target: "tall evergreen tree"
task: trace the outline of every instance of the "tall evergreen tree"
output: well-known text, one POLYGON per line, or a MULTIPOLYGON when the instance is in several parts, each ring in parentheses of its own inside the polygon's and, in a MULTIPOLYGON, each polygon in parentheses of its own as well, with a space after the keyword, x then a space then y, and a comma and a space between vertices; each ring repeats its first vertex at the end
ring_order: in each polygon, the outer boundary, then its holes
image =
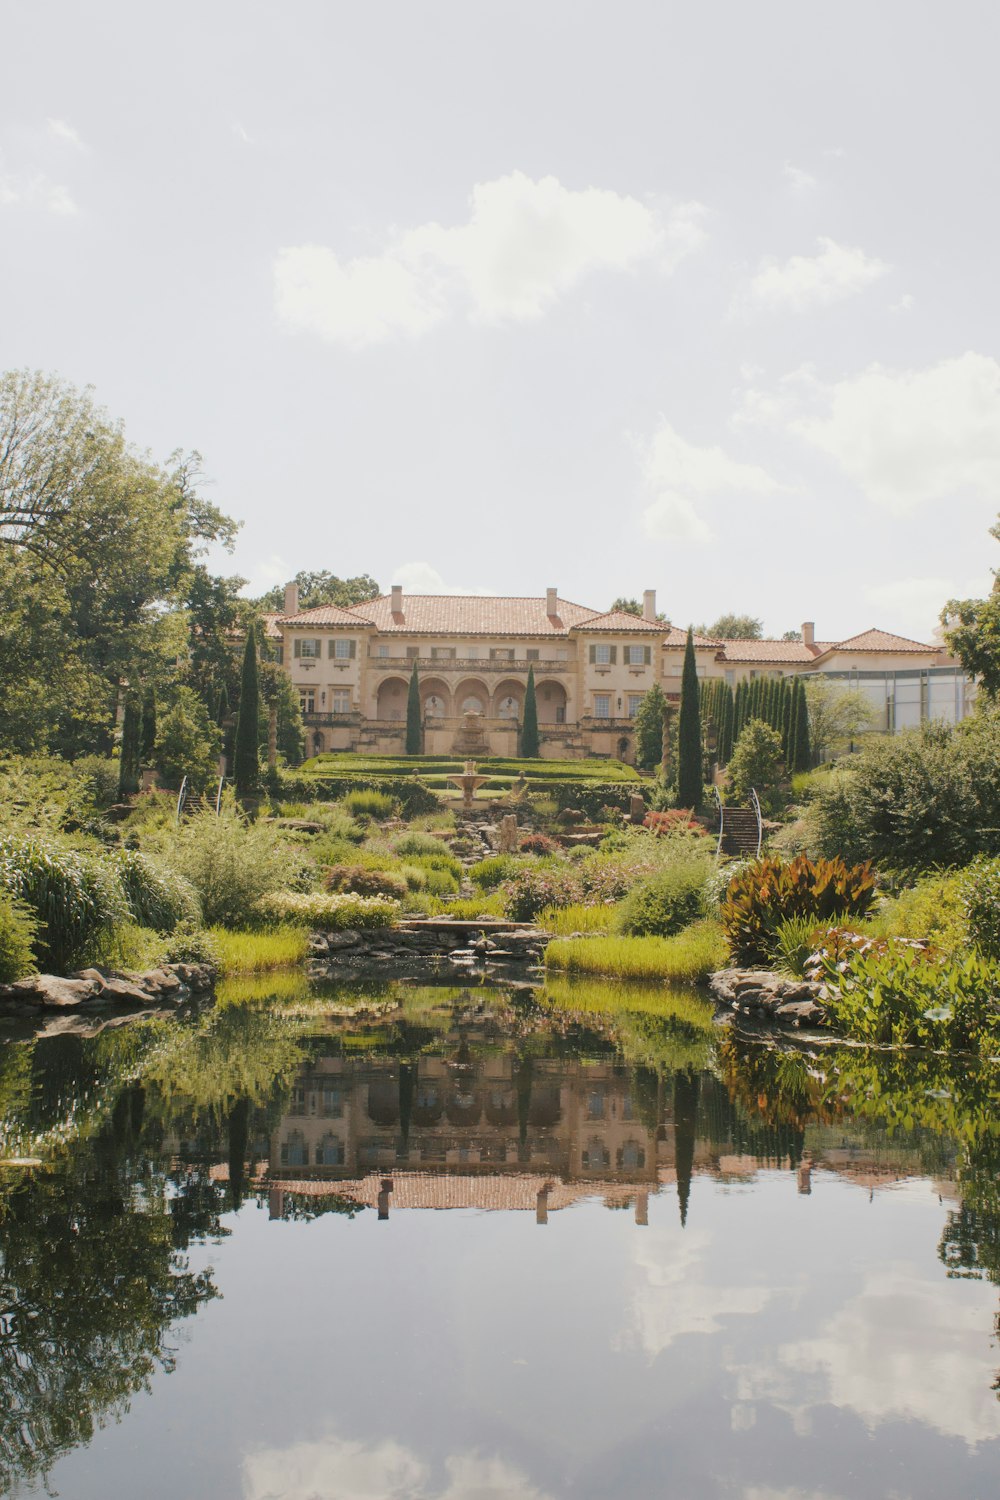
POLYGON ((636 762, 643 770, 656 771, 661 764, 663 752, 663 717, 666 700, 659 683, 655 683, 644 695, 635 717, 635 744, 636 762))
POLYGON ((259 783, 259 731, 260 697, 256 631, 252 627, 247 630, 246 642, 241 672, 240 701, 235 731, 233 765, 234 778, 237 794, 242 797, 250 795, 257 790, 259 783))
POLYGON ((747 699, 748 685, 746 680, 741 680, 737 687, 734 703, 734 721, 732 742, 734 746, 745 724, 747 715, 747 699))
POLYGON ((118 794, 120 800, 139 791, 141 731, 142 727, 140 707, 136 694, 129 691, 125 699, 121 733, 118 794))
POLYGON ((796 687, 795 739, 792 761, 792 769, 797 772, 809 770, 812 759, 807 701, 803 681, 797 680, 796 687))
POLYGON ((140 763, 147 764, 152 760, 157 737, 157 707, 155 689, 149 686, 143 694, 139 744, 140 763))
POLYGON ((784 759, 787 767, 791 770, 792 762, 792 736, 793 714, 795 695, 795 687, 793 679, 787 677, 783 680, 783 707, 781 728, 784 759))
POLYGON ((702 744, 697 670, 692 630, 688 628, 682 674, 678 734, 678 806, 696 809, 701 804, 703 789, 702 744))
POLYGON ((723 694, 722 731, 719 758, 720 765, 725 766, 731 757, 734 743, 736 705, 732 687, 725 683, 723 694))
POLYGON ((407 699, 406 734, 406 754, 411 755, 421 754, 422 746, 422 722, 417 661, 414 659, 407 699))
POLYGON ((225 723, 229 716, 230 710, 229 697, 227 687, 225 682, 223 682, 219 692, 216 709, 216 723, 220 728, 225 726, 225 723))
POLYGON ((539 739, 535 682, 533 665, 529 665, 529 669, 524 704, 522 730, 522 756, 526 758, 537 758, 539 754, 539 739))

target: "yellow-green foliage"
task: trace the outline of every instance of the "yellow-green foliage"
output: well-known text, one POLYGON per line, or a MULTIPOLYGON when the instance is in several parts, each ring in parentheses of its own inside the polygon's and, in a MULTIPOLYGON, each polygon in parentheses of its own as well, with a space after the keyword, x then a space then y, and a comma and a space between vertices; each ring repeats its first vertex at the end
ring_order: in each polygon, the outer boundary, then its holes
POLYGON ((266 922, 298 924, 325 930, 368 929, 392 926, 399 915, 399 903, 379 897, 369 898, 345 894, 275 892, 257 902, 256 915, 266 922))
POLYGON ((912 887, 885 901, 870 913, 863 925, 863 930, 874 936, 884 938, 899 937, 927 939, 943 951, 951 952, 963 947, 967 941, 966 923, 962 894, 963 872, 935 872, 924 877, 912 887))
POLYGON ((539 914, 537 922, 542 929, 556 937, 569 936, 576 933, 606 933, 612 930, 615 920, 615 906, 606 904, 590 906, 579 904, 574 904, 563 908, 548 907, 539 914))
POLYGON ((650 986, 635 981, 583 978, 573 975, 553 975, 549 974, 540 998, 542 1002, 561 1009, 613 1016, 622 1012, 675 1019, 706 1033, 713 1031, 714 1006, 697 992, 658 985, 650 986))
POLYGON ((218 952, 219 973, 223 975, 254 974, 301 964, 308 953, 308 928, 304 926, 278 925, 269 927, 239 931, 232 931, 219 927, 211 929, 211 936, 218 952))
POLYGON ((250 973, 234 973, 219 980, 214 991, 217 1008, 267 1002, 285 1005, 295 1002, 312 1000, 309 982, 303 970, 295 968, 250 973))
POLYGON ((725 962, 726 948, 720 923, 705 919, 670 937, 628 936, 568 938, 558 939, 548 945, 545 957, 546 968, 571 972, 601 974, 621 978, 656 979, 692 983, 699 982, 725 962))
POLYGON ((449 916, 459 920, 469 920, 479 917, 495 920, 503 918, 504 914, 500 898, 494 893, 462 899, 444 901, 437 897, 431 897, 428 903, 428 914, 435 916, 449 916))

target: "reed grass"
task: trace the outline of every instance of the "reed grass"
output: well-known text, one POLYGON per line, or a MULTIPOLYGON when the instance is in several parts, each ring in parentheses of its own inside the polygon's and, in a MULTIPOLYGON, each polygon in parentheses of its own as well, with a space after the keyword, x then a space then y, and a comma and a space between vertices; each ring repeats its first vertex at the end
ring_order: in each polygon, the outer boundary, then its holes
POLYGON ((635 936, 595 936, 557 939, 548 945, 545 956, 546 969, 571 973, 603 974, 613 978, 662 980, 683 983, 698 983, 725 963, 727 951, 720 923, 705 918, 671 937, 635 936))
POLYGON ((211 937, 219 952, 219 972, 224 977, 237 975, 258 974, 303 964, 308 952, 308 929, 303 926, 283 924, 252 929, 235 931, 219 927, 211 928, 211 937))
POLYGON ((614 926, 616 907, 608 904, 592 905, 573 904, 565 907, 547 907, 538 916, 537 925, 558 939, 580 933, 610 933, 614 926))

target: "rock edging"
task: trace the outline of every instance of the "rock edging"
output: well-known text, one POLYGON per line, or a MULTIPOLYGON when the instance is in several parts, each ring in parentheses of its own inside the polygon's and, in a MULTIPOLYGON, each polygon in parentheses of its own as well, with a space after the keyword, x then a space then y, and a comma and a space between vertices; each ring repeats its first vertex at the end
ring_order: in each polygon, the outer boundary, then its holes
POLYGON ((451 922, 413 922, 395 927, 358 931, 315 931, 310 934, 310 974, 323 978, 344 970, 374 965, 383 974, 405 969, 407 977, 414 972, 414 964, 435 971, 446 970, 457 975, 510 974, 540 967, 548 937, 539 928, 486 921, 481 925, 473 921, 451 922))
POLYGON ((83 1006, 87 1008, 126 1007, 134 1008, 179 1004, 212 988, 215 978, 214 966, 208 964, 170 963, 144 973, 114 971, 100 966, 79 970, 66 977, 48 974, 30 976, 0 987, 0 1009, 17 1014, 33 1014, 40 1010, 73 1010, 83 1006))
POLYGON ((719 971, 710 976, 709 989, 715 1000, 740 1014, 793 1027, 818 1027, 827 1024, 828 1014, 823 1000, 823 988, 820 983, 803 979, 785 978, 771 971, 732 968, 719 971))

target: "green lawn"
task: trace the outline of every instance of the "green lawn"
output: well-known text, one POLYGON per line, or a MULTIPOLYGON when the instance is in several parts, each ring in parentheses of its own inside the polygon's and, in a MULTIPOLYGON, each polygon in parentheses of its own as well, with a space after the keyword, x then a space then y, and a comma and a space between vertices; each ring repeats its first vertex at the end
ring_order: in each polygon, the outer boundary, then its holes
MULTIPOLYGON (((639 780, 639 773, 632 767, 611 759, 563 760, 488 758, 476 762, 478 774, 488 776, 493 790, 505 790, 521 775, 532 785, 551 781, 577 780, 604 783, 639 780)), ((351 753, 323 753, 303 762, 302 771, 316 775, 378 777, 419 776, 429 787, 449 787, 448 775, 463 773, 465 764, 461 759, 432 756, 395 757, 387 756, 363 756, 351 753)))

